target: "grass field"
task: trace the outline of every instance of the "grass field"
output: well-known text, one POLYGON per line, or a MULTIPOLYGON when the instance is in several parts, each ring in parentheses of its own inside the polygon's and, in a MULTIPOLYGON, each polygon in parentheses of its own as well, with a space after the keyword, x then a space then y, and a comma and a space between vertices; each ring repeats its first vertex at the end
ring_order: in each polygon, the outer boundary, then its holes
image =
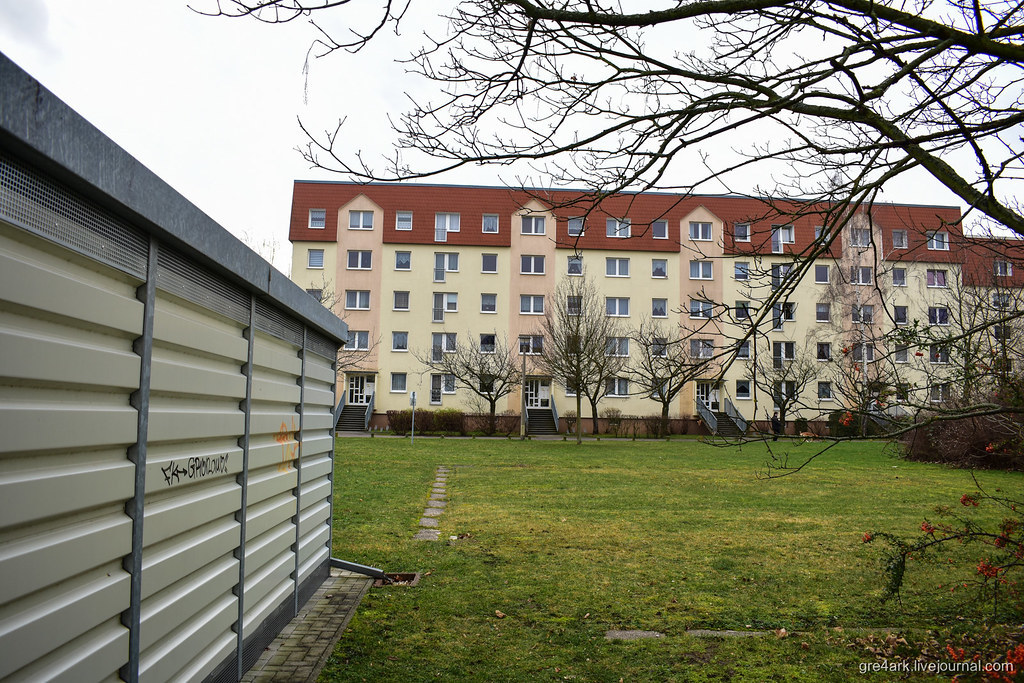
MULTIPOLYGON (((334 556, 383 568, 388 572, 417 571, 424 575, 419 586, 371 589, 320 679, 329 681, 528 680, 627 681, 684 680, 891 680, 891 674, 860 675, 859 665, 875 660, 855 640, 893 628, 913 642, 975 628, 983 617, 947 586, 976 560, 976 553, 912 566, 902 606, 882 601, 881 546, 861 543, 865 531, 890 531, 910 537, 920 534, 920 521, 938 505, 951 504, 976 487, 967 472, 893 459, 880 444, 846 444, 835 448, 795 476, 767 480, 756 476, 767 458, 763 443, 725 449, 694 442, 587 442, 425 439, 338 439, 336 474, 334 556), (449 466, 448 506, 440 520, 440 542, 413 541, 437 466, 449 466), (787 637, 701 638, 685 633, 691 629, 788 631, 787 637), (664 632, 664 639, 608 642, 606 630, 640 629, 664 632)), ((978 477, 987 488, 1021 491, 1021 474, 983 473, 978 477)), ((815 444, 788 447, 797 456, 814 452, 815 444)))

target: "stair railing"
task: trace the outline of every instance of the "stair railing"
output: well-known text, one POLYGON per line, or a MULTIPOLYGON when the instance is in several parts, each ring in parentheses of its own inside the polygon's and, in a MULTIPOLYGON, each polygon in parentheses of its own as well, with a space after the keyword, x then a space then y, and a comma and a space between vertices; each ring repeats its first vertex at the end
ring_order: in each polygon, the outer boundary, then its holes
POLYGON ((333 415, 334 419, 333 423, 336 427, 343 411, 345 407, 346 395, 347 391, 342 390, 340 398, 334 410, 334 414, 333 415))
POLYGON ((559 419, 557 410, 553 396, 549 401, 553 421, 556 434, 559 433, 559 419))
POLYGON ((746 420, 739 412, 728 396, 725 396, 723 403, 726 414, 732 419, 741 433, 741 434, 745 434, 747 430, 748 424, 746 420))
POLYGON ((698 398, 695 403, 697 413, 699 416, 705 423, 713 434, 717 434, 718 428, 717 419, 707 406, 698 398))
POLYGON ((529 408, 523 411, 522 419, 524 423, 525 427, 525 432, 529 435, 529 416, 528 418, 529 408))
POLYGON ((370 421, 373 411, 375 400, 375 391, 371 393, 369 401, 366 405, 366 408, 364 416, 364 431, 368 429, 370 421))

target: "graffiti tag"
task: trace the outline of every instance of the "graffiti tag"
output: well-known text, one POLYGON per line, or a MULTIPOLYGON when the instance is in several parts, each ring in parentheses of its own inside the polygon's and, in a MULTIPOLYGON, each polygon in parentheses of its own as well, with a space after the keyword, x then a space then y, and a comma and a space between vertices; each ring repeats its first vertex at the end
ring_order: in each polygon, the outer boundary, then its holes
POLYGON ((298 452, 298 442, 295 437, 296 427, 294 418, 292 418, 290 430, 286 422, 281 423, 279 432, 276 433, 274 438, 282 447, 281 460, 278 466, 278 472, 285 472, 294 469, 294 462, 297 458, 298 452))
POLYGON ((229 454, 224 454, 219 456, 191 457, 184 461, 171 461, 167 466, 160 468, 167 486, 178 483, 183 480, 190 480, 199 479, 213 475, 227 473, 228 467, 229 454))

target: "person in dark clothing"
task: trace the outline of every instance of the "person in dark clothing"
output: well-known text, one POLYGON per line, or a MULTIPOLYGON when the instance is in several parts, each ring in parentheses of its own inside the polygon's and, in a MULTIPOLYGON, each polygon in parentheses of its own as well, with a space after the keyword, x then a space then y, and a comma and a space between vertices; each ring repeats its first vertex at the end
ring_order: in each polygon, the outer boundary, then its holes
POLYGON ((777 441, 779 436, 782 432, 782 424, 780 420, 777 411, 771 418, 770 422, 773 435, 773 441, 777 441))

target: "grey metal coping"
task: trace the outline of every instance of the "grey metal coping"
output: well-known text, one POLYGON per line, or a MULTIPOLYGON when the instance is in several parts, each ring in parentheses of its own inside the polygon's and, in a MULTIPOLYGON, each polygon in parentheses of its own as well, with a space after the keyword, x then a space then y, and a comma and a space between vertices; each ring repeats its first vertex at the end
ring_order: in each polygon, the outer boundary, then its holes
POLYGON ((0 52, 0 147, 32 164, 148 233, 167 243, 263 299, 274 302, 329 338, 339 342, 348 338, 346 324, 114 142, 0 52))

